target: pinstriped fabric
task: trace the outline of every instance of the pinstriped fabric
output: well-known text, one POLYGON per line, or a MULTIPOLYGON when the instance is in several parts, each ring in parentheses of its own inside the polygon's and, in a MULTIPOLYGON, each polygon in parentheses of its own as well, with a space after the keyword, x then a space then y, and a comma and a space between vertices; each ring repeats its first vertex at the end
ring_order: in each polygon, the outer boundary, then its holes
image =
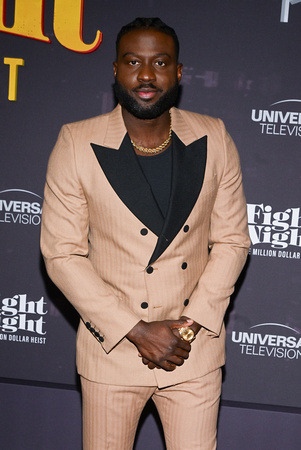
POLYGON ((134 442, 137 427, 141 413, 146 403, 151 396, 155 388, 153 387, 135 387, 113 386, 91 382, 81 377, 83 404, 83 450, 131 450, 134 442))
MULTIPOLYGON (((146 271, 146 265, 156 245, 157 237, 150 229, 146 234, 140 232, 145 226, 121 200, 108 181, 91 148, 91 142, 106 147, 109 153, 116 155, 126 132, 119 106, 112 113, 64 127, 49 161, 42 225, 41 245, 48 272, 53 280, 82 316, 77 339, 77 368, 82 377, 84 432, 84 450, 131 450, 139 417, 148 398, 152 396, 158 408, 165 432, 168 450, 214 450, 216 423, 220 391, 220 368, 224 363, 225 332, 223 318, 235 282, 243 266, 249 244, 247 232, 246 210, 238 158, 234 144, 219 120, 173 109, 172 114, 173 132, 187 145, 208 134, 207 161, 203 187, 185 223, 167 248, 152 264, 152 271, 146 271), (139 320, 149 321, 171 319, 178 319, 182 314, 190 317, 203 326, 192 346, 188 360, 174 371, 150 370, 142 364, 135 346, 124 337, 139 320), (214 244, 208 255, 208 245, 214 244)), ((126 188, 128 180, 122 177, 122 189, 126 188)))
POLYGON ((221 389, 221 370, 219 369, 203 377, 156 391, 153 399, 160 415, 164 431, 167 450, 214 450, 216 447, 216 433, 218 412, 221 389))
POLYGON ((103 145, 110 148, 114 148, 118 149, 120 146, 123 138, 127 130, 126 129, 123 121, 124 120, 120 121, 120 115, 121 109, 119 104, 112 112, 110 115, 110 120, 109 125, 107 129, 105 139, 103 145))
POLYGON ((216 428, 221 387, 221 370, 219 369, 205 376, 176 385, 161 389, 154 387, 141 387, 113 386, 96 383, 81 378, 83 398, 83 450, 132 450, 137 427, 141 413, 147 401, 151 396, 157 408, 163 425, 167 450, 214 450, 216 446, 216 428))
POLYGON ((77 367, 81 375, 96 382, 119 385, 169 386, 202 376, 223 365, 225 332, 222 324, 230 293, 244 262, 249 244, 246 228, 245 202, 241 186, 235 147, 218 120, 173 109, 173 130, 187 144, 208 133, 208 155, 204 183, 199 197, 186 221, 190 231, 180 230, 167 249, 153 264, 151 275, 144 270, 156 245, 157 237, 149 229, 147 235, 140 235, 141 228, 145 226, 122 202, 106 178, 90 145, 91 142, 109 147, 108 151, 116 152, 126 132, 119 107, 109 114, 64 127, 49 162, 42 224, 41 245, 49 275, 82 316, 77 341, 77 367), (187 315, 201 324, 208 332, 202 329, 193 343, 189 359, 172 373, 157 370, 149 371, 141 362, 136 349, 124 336, 140 320, 178 319, 182 315, 187 315), (83 324, 88 322, 103 340, 98 342, 83 324), (214 243, 208 262, 209 232, 214 243), (231 189, 234 179, 237 189, 231 189), (228 187, 231 195, 225 194, 228 187), (140 307, 147 302, 147 308, 140 307))

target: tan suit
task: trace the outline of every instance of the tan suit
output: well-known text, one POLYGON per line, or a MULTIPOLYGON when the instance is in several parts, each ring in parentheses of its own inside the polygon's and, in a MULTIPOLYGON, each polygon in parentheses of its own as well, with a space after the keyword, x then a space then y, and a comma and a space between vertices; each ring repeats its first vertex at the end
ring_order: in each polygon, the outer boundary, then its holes
POLYGON ((163 421, 168 449, 214 449, 215 445, 216 422, 220 389, 220 373, 217 369, 224 364, 224 315, 237 278, 245 262, 249 244, 245 198, 243 192, 239 160, 235 146, 220 120, 172 108, 172 180, 170 204, 166 218, 162 216, 129 142, 119 105, 112 113, 64 126, 49 160, 42 223, 41 246, 49 275, 78 311, 81 317, 77 341, 77 366, 82 378, 84 405, 84 449, 131 448, 140 414, 148 397, 152 395, 163 421), (152 321, 178 318, 182 315, 190 317, 203 326, 192 345, 189 359, 174 371, 150 370, 141 363, 136 347, 124 337, 139 320, 152 321), (191 416, 190 408, 195 402, 194 411, 191 416))
POLYGON ((224 364, 224 333, 223 318, 237 278, 245 262, 249 244, 245 198, 243 192, 238 155, 234 144, 220 120, 172 108, 173 146, 173 176, 170 205, 166 220, 162 218, 139 166, 135 154, 124 149, 126 131, 119 106, 110 113, 63 127, 49 161, 42 221, 41 246, 49 275, 81 315, 77 344, 77 363, 79 373, 89 380, 110 384, 156 386, 163 387, 205 375, 224 364), (124 337, 139 320, 152 321, 167 319, 177 319, 182 315, 192 318, 204 327, 193 344, 189 359, 174 371, 149 370, 137 355, 137 349, 124 337))

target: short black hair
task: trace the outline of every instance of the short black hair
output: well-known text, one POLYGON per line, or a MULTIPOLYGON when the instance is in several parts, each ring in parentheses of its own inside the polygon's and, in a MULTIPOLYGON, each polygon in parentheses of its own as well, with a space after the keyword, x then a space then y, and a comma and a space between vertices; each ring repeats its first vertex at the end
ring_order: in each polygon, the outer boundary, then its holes
POLYGON ((176 33, 173 28, 164 23, 160 18, 150 18, 138 17, 133 21, 126 25, 122 27, 117 36, 116 43, 116 55, 117 57, 120 42, 121 38, 128 33, 134 30, 150 30, 148 29, 156 30, 160 32, 164 33, 172 37, 174 42, 177 60, 179 56, 179 41, 176 33))

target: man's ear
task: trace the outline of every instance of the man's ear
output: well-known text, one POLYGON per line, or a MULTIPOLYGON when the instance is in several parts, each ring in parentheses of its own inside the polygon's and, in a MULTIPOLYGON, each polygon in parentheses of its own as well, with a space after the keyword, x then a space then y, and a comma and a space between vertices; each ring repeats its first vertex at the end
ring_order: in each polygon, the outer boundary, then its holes
POLYGON ((177 78, 179 83, 182 77, 183 68, 183 64, 182 63, 178 63, 177 66, 177 78))
POLYGON ((114 76, 116 79, 117 71, 117 62, 113 62, 113 70, 114 76))

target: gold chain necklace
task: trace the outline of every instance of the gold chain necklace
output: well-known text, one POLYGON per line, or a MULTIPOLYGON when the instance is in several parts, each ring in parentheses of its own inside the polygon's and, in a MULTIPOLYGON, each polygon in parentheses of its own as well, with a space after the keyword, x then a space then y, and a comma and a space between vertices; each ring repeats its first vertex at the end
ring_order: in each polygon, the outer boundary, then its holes
POLYGON ((131 143, 133 146, 135 148, 141 152, 144 153, 150 154, 154 154, 158 153, 164 149, 165 149, 171 140, 172 135, 172 131, 171 114, 169 110, 170 120, 170 125, 168 137, 162 144, 157 147, 153 148, 148 148, 141 146, 137 144, 131 139, 131 143))

